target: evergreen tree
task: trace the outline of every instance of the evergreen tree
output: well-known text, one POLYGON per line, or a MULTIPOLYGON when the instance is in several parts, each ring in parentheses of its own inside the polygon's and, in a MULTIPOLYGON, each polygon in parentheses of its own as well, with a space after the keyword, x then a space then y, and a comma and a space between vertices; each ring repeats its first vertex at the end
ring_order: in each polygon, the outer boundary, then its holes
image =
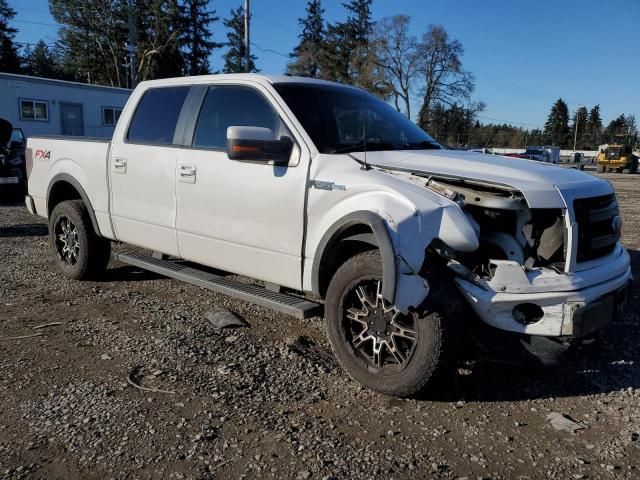
POLYGON ((82 80, 92 83, 122 87, 128 86, 127 72, 124 66, 126 62, 127 24, 127 7, 126 0, 48 0, 53 19, 63 26, 59 32, 59 43, 65 50, 64 69, 76 80, 82 80))
POLYGON ((560 97, 552 107, 544 128, 545 143, 563 148, 568 145, 569 133, 569 128, 568 124, 569 118, 568 106, 560 97))
MULTIPOLYGON (((238 73, 245 72, 246 52, 244 42, 244 8, 240 6, 236 10, 231 10, 230 17, 223 21, 224 26, 230 30, 227 33, 227 41, 226 45, 228 48, 227 52, 223 55, 224 62, 223 73, 238 73)), ((259 72, 254 63, 257 57, 251 54, 249 61, 248 72, 259 72)))
POLYGON ((28 75, 45 78, 61 79, 65 78, 60 61, 59 57, 54 49, 49 48, 43 40, 40 40, 32 50, 27 50, 24 56, 25 68, 25 73, 28 75))
POLYGON ((596 149, 602 142, 602 131, 603 127, 599 105, 595 105, 589 112, 587 120, 586 134, 587 136, 587 144, 589 149, 596 149))
POLYGON ((391 93, 392 89, 378 60, 374 35, 374 23, 372 19, 371 10, 372 0, 352 0, 344 5, 347 11, 347 21, 327 26, 326 39, 320 60, 323 79, 324 78, 358 86, 386 99, 391 93))
POLYGON ((624 114, 622 114, 610 122, 604 131, 603 136, 604 142, 610 144, 617 144, 621 142, 622 137, 628 135, 629 131, 628 126, 628 121, 624 114))
POLYGON ((136 23, 136 48, 137 52, 136 65, 137 69, 136 76, 138 81, 162 78, 181 76, 185 70, 184 59, 180 47, 179 37, 183 29, 185 22, 177 0, 136 0, 134 8, 136 23))
POLYGON ((321 72, 320 59, 324 46, 325 31, 323 17, 324 9, 322 9, 320 0, 309 0, 306 11, 308 16, 299 19, 299 23, 302 28, 302 32, 299 37, 300 41, 290 56, 295 60, 287 66, 287 72, 294 75, 316 78, 321 77, 321 72))
POLYGON ((0 0, 0 72, 11 73, 21 73, 20 60, 17 48, 13 40, 18 30, 9 26, 9 23, 15 15, 15 11, 9 6, 6 0, 0 0))
POLYGON ((210 73, 209 57, 212 51, 223 46, 223 44, 212 41, 212 34, 211 27, 215 22, 219 21, 219 17, 215 16, 215 10, 207 10, 209 1, 205 0, 186 0, 183 7, 184 28, 181 37, 181 43, 185 53, 185 73, 188 75, 201 75, 210 73))
POLYGON ((573 135, 576 140, 576 149, 580 150, 585 148, 588 140, 587 137, 587 130, 588 112, 586 107, 582 106, 576 110, 573 116, 572 120, 572 124, 570 128, 570 135, 573 135))

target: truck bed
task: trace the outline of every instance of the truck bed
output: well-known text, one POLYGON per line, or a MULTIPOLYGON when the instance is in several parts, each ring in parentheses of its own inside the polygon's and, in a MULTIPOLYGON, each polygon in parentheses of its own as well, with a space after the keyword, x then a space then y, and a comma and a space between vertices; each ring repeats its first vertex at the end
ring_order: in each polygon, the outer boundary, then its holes
POLYGON ((27 163, 31 170, 28 181, 28 194, 33 198, 36 214, 47 217, 47 199, 50 189, 59 181, 74 182, 76 190, 81 189, 94 211, 102 235, 112 238, 113 234, 108 215, 109 193, 108 189, 107 162, 111 139, 102 138, 56 136, 34 136, 27 139, 27 163))

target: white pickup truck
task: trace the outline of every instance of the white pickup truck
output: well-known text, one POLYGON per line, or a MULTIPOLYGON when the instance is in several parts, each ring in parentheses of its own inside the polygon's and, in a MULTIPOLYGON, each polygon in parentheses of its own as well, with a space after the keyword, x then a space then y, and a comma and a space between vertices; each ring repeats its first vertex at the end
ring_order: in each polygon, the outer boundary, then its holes
POLYGON ((621 315, 631 278, 630 259, 620 242, 621 220, 611 183, 578 171, 537 162, 446 149, 384 102, 356 88, 310 79, 243 74, 204 76, 143 82, 134 90, 110 140, 33 137, 28 139, 28 210, 49 220, 51 251, 61 272, 76 280, 98 275, 108 264, 112 239, 155 252, 119 251, 118 260, 301 317, 316 315, 324 308, 328 337, 337 358, 351 376, 371 389, 400 397, 416 393, 471 345, 483 358, 549 364, 567 349, 621 315), (232 273, 264 282, 241 283, 232 273))

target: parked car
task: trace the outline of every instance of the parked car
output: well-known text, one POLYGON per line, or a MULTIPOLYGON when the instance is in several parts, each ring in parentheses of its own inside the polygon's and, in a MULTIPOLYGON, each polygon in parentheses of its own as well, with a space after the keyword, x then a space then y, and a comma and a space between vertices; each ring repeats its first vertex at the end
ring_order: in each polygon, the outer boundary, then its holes
POLYGON ((468 151, 478 153, 493 155, 496 154, 489 148, 473 148, 468 150, 468 151))
POLYGON ((435 140, 384 102, 354 87, 304 78, 239 74, 156 80, 139 83, 125 107, 112 140, 35 137, 28 138, 29 191, 25 201, 30 212, 48 218, 51 252, 59 270, 72 279, 98 277, 107 265, 112 239, 157 252, 119 251, 118 260, 303 318, 323 312, 310 294, 323 299, 327 335, 336 356, 350 376, 371 389, 398 397, 415 394, 472 347, 482 358, 540 364, 554 363, 566 350, 622 315, 631 276, 629 255, 620 243, 621 220, 612 184, 579 171, 497 156, 443 149, 435 140), (207 267, 260 280, 265 287, 214 274, 207 267))
POLYGON ((511 153, 505 154, 505 156, 538 161, 546 163, 558 164, 560 157, 560 149, 556 147, 527 147, 524 153, 511 153))
POLYGON ((21 129, 17 128, 13 128, 12 124, 4 119, 0 118, 0 190, 6 193, 24 194, 26 187, 25 150, 26 143, 24 135, 21 129))

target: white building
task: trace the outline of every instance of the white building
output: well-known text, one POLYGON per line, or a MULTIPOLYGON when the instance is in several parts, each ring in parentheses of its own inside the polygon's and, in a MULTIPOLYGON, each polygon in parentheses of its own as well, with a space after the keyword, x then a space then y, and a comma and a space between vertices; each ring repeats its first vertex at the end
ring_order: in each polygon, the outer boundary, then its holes
POLYGON ((14 127, 22 128, 25 136, 38 135, 67 135, 101 137, 111 137, 118 118, 131 92, 127 89, 101 86, 58 80, 40 78, 14 74, 0 73, 0 117, 10 121, 14 127))

